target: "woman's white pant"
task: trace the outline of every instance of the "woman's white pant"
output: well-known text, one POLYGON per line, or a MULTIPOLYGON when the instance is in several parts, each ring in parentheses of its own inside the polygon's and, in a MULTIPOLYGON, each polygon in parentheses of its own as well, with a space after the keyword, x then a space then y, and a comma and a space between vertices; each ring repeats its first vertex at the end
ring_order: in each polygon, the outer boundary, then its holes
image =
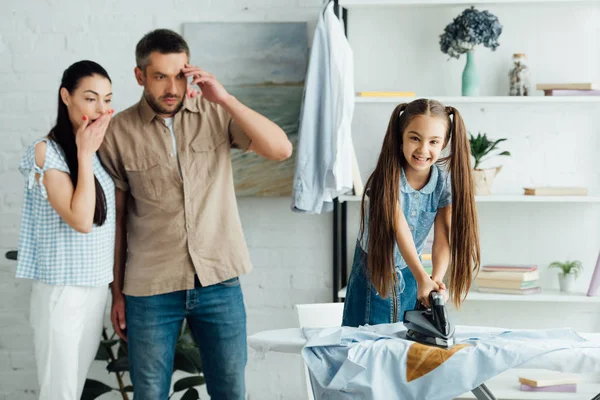
POLYGON ((81 395, 87 374, 99 347, 108 292, 108 286, 96 287, 68 286, 49 285, 38 281, 34 281, 32 290, 30 316, 30 322, 34 332, 34 341, 38 380, 40 389, 39 400, 79 400, 81 395))

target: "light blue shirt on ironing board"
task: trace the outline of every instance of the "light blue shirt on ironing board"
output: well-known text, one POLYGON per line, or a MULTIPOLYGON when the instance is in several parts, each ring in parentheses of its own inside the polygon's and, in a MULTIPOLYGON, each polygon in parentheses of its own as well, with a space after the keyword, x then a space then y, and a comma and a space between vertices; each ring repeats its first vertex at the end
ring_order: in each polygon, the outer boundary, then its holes
MULTIPOLYGON (((401 188, 400 199, 402 210, 405 216, 412 234, 419 258, 428 235, 433 225, 438 209, 448 206, 451 202, 451 188, 447 173, 434 164, 431 169, 430 178, 426 185, 420 190, 413 189, 408 183, 403 168, 401 176, 401 188)), ((407 267, 405 260, 403 259, 396 242, 394 246, 394 259, 397 270, 407 267)), ((365 234, 360 242, 361 248, 368 253, 368 223, 365 223, 365 234)), ((404 282, 400 282, 401 291, 404 289, 404 282)))

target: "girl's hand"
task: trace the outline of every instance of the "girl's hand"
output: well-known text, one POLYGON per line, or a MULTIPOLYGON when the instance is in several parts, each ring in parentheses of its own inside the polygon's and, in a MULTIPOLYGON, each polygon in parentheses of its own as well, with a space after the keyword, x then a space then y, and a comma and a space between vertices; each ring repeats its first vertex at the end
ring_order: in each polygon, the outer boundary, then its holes
POLYGON ((432 279, 439 287, 438 293, 439 292, 443 297, 445 302, 448 300, 449 296, 444 283, 442 280, 443 279, 436 278, 435 275, 432 279))
POLYGON ((417 282, 417 300, 426 307, 428 308, 430 307, 429 294, 433 291, 440 291, 440 288, 438 284, 428 277, 421 282, 417 282))
POLYGON ((98 118, 93 123, 89 124, 89 117, 83 115, 83 122, 76 133, 76 142, 79 156, 89 156, 94 154, 98 150, 101 145, 114 110, 109 110, 98 118))

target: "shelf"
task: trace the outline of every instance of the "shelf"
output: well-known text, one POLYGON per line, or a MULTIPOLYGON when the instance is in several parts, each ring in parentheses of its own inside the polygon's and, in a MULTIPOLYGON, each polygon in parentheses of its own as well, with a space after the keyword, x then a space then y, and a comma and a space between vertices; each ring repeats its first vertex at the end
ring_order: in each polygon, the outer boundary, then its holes
POLYGON ((362 97, 359 96, 355 97, 355 104, 370 103, 389 103, 396 104, 410 102, 418 98, 428 98, 437 100, 443 104, 449 105, 456 104, 534 104, 592 103, 600 103, 600 96, 479 96, 475 97, 461 96, 454 96, 450 97, 444 96, 439 97, 433 96, 401 97, 362 97))
POLYGON ((530 295, 517 295, 505 294, 487 293, 479 292, 474 289, 468 293, 466 301, 498 301, 529 302, 543 302, 566 303, 593 303, 600 304, 600 296, 588 296, 584 293, 564 293, 557 290, 542 289, 542 293, 530 295))
POLYGON ((348 8, 383 7, 414 6, 452 5, 479 5, 502 4, 533 4, 556 3, 596 3, 600 0, 338 0, 341 7, 348 8))
MULTIPOLYGON (((584 293, 564 293, 557 290, 543 289, 540 294, 528 295, 521 295, 499 294, 478 292, 474 289, 468 293, 466 301, 501 301, 524 302, 542 302, 565 303, 593 303, 600 304, 600 296, 588 296, 584 293)), ((346 287, 343 287, 338 293, 339 299, 344 299, 346 295, 346 287)))
MULTIPOLYGON (((525 369, 513 368, 502 373, 486 381, 486 385, 497 399, 506 400, 521 400, 525 399, 540 400, 572 400, 591 399, 600 392, 600 383, 593 381, 589 377, 582 383, 577 383, 577 393, 545 392, 526 392, 518 390, 520 385, 518 379, 519 375, 532 371, 532 369, 525 369)), ((453 400, 475 399, 475 396, 470 392, 456 397, 453 400)))
MULTIPOLYGON (((475 196, 476 202, 481 203, 600 203, 600 196, 536 196, 514 195, 491 195, 487 196, 475 196)), ((339 202, 360 202, 363 196, 346 195, 337 197, 339 202)))

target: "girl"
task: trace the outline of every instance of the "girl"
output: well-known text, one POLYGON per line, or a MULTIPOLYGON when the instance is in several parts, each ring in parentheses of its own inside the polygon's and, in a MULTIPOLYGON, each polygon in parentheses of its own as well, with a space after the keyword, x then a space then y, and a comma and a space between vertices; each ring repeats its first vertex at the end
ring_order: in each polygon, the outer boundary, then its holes
POLYGON ((407 104, 401 104, 396 107, 391 117, 376 167, 366 183, 367 191, 363 196, 360 235, 356 246, 353 267, 349 280, 344 308, 343 325, 356 327, 367 324, 390 323, 403 320, 404 311, 414 308, 417 300, 429 307, 429 292, 436 290, 446 295, 443 280, 448 269, 448 284, 453 303, 459 306, 470 287, 472 271, 479 269, 480 257, 477 220, 471 171, 469 144, 463 120, 455 107, 446 107, 434 100, 419 99, 407 104), (432 252, 433 272, 429 277, 421 264, 420 253, 433 224, 434 240, 432 252), (449 144, 449 156, 440 159, 441 151, 449 144), (450 176, 438 164, 446 165, 450 176))
POLYGON ((114 183, 102 167, 96 153, 102 141, 113 112, 110 106, 112 94, 111 81, 104 68, 92 61, 79 61, 64 71, 58 95, 58 112, 56 124, 45 138, 36 141, 26 150, 19 167, 25 178, 24 200, 18 256, 17 277, 33 279, 30 318, 34 333, 34 343, 41 399, 80 400, 86 376, 99 345, 109 284, 112 280, 115 226, 114 183))

